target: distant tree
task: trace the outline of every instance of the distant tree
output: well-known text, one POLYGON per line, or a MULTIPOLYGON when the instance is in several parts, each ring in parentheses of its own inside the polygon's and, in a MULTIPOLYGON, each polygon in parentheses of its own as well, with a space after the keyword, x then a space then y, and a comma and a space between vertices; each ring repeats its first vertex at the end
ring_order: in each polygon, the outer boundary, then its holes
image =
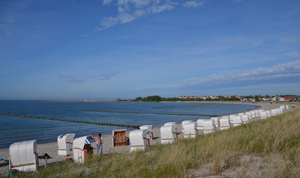
POLYGON ((143 98, 142 97, 138 97, 134 100, 137 101, 142 101, 143 98))
POLYGON ((221 101, 225 101, 225 97, 223 96, 218 96, 218 99, 221 101))
POLYGON ((157 95, 153 96, 149 96, 144 99, 147 101, 154 101, 159 102, 161 99, 161 97, 157 95))
POLYGON ((255 95, 255 101, 258 102, 259 100, 259 96, 255 95))
POLYGON ((265 98, 270 98, 270 96, 269 95, 265 95, 265 98))

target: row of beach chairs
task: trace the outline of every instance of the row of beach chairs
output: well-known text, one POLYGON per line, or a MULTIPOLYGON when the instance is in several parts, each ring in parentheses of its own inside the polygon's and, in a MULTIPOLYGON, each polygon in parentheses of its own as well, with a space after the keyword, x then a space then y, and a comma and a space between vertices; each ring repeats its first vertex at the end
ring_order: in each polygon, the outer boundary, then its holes
MULTIPOLYGON (((184 134, 184 138, 193 138, 199 135, 212 133, 221 130, 225 130, 237 126, 251 122, 258 119, 263 119, 283 113, 284 110, 289 109, 289 105, 281 105, 278 109, 266 110, 260 109, 238 114, 219 117, 213 117, 210 119, 198 119, 195 123, 191 120, 186 120, 182 122, 182 133, 184 134)), ((14 143, 9 147, 9 154, 10 158, 9 163, 9 169, 15 169, 19 171, 36 171, 39 164, 37 152, 37 140, 29 141, 14 143)), ((75 139, 75 134, 59 135, 57 139, 58 149, 58 155, 73 155, 74 162, 83 163, 88 154, 92 152, 91 141, 88 136, 80 137, 75 139)), ((130 146, 130 151, 144 150, 150 147, 150 140, 153 140, 153 125, 142 125, 138 130, 134 130, 129 133, 130 146)), ((167 122, 160 128, 161 144, 169 144, 178 141, 178 136, 177 127, 175 122, 167 122)), ((113 131, 113 145, 115 140, 114 135, 118 131, 127 131, 124 129, 122 130, 117 130, 113 131)))

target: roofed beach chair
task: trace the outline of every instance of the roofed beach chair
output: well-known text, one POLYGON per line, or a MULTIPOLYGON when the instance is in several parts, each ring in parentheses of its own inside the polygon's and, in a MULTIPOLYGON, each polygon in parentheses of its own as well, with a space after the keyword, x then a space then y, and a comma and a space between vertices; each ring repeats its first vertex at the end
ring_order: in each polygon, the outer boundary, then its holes
POLYGON ((198 119, 196 123, 197 123, 197 128, 198 134, 204 133, 203 132, 203 122, 207 119, 198 119))
POLYGON ((147 130, 147 132, 149 139, 152 139, 153 141, 153 126, 151 125, 143 125, 139 127, 141 131, 142 130, 147 130))
POLYGON ((175 127, 175 131, 177 136, 178 134, 176 122, 168 122, 163 125, 165 126, 170 126, 170 125, 175 127))
POLYGON ((131 146, 130 151, 145 150, 145 149, 150 147, 150 142, 149 138, 147 138, 148 133, 146 129, 145 131, 144 129, 142 130, 134 130, 129 133, 130 145, 131 146))
POLYGON ((220 130, 219 117, 213 117, 210 119, 214 120, 214 124, 216 131, 220 130))
POLYGON ((285 109, 289 109, 289 106, 288 105, 284 106, 287 108, 285 109))
POLYGON ((267 119, 268 117, 266 110, 265 112, 260 113, 260 118, 263 119, 267 119))
POLYGON ((35 140, 31 140, 33 141, 27 141, 14 143, 10 145, 9 150, 9 158, 10 156, 9 165, 9 169, 16 169, 16 170, 24 172, 35 171, 37 170, 39 165, 38 161, 37 148, 37 141, 35 140))
POLYGON ((71 133, 71 134, 62 135, 58 136, 57 141, 58 151, 58 155, 72 155, 73 153, 73 142, 75 135, 75 133, 71 133))
POLYGON ((281 105, 280 108, 280 109, 284 110, 285 109, 285 105, 281 105))
POLYGON ((254 110, 255 114, 255 117, 259 117, 259 115, 260 111, 258 110, 254 110))
POLYGON ((248 115, 241 115, 240 117, 243 123, 245 124, 249 123, 249 120, 248 115))
POLYGON ((283 114, 283 110, 279 108, 276 109, 278 114, 283 114))
POLYGON ((215 132, 216 128, 215 130, 214 120, 208 119, 204 121, 203 124, 203 133, 206 134, 212 133, 215 132))
POLYGON ((278 109, 272 109, 271 111, 271 115, 274 116, 278 115, 277 110, 278 109))
POLYGON ((219 120, 220 126, 220 130, 225 130, 230 128, 231 126, 228 118, 220 118, 219 120))
POLYGON ((252 118, 256 117, 255 111, 250 111, 251 115, 252 118))
POLYGON ((187 123, 183 125, 184 133, 184 138, 195 138, 198 133, 196 132, 198 132, 197 128, 197 124, 194 122, 190 122, 192 123, 187 123))
POLYGON ((194 122, 191 120, 185 120, 183 121, 182 122, 182 132, 184 132, 184 125, 190 123, 194 122))
POLYGON ((84 136, 82 137, 76 138, 73 143, 73 154, 74 162, 80 163, 84 163, 84 161, 87 157, 88 154, 92 154, 93 152, 93 148, 90 146, 91 142, 88 136, 84 136))
POLYGON ((239 116, 237 116, 233 118, 233 123, 232 121, 233 127, 241 125, 243 123, 241 117, 239 116))
POLYGON ((267 112, 266 110, 267 116, 267 117, 271 117, 272 115, 270 110, 268 110, 267 112))
POLYGON ((161 138, 161 143, 164 144, 172 143, 177 141, 178 140, 178 136, 177 134, 175 125, 171 125, 171 124, 169 125, 165 125, 160 128, 161 138))

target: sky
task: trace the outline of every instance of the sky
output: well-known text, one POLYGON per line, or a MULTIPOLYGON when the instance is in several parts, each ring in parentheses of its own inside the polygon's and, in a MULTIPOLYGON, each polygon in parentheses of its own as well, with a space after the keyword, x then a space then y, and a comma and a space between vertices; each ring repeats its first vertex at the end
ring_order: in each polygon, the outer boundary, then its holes
POLYGON ((142 0, 70 0, 66 1, 56 0, 0 0, 0 100, 30 99, 34 100, 45 99, 78 100, 102 100, 131 99, 155 95, 163 97, 222 95, 255 95, 300 94, 300 0, 294 0, 142 0))

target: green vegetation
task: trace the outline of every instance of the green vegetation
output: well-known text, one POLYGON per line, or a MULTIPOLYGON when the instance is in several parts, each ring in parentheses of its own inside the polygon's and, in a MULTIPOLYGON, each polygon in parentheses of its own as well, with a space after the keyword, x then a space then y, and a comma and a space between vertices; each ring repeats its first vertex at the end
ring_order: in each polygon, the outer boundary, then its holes
POLYGON ((173 102, 178 101, 240 101, 240 99, 233 96, 230 98, 226 98, 223 96, 219 96, 219 98, 218 99, 214 99, 208 98, 204 100, 205 99, 199 98, 186 98, 186 99, 175 97, 167 98, 163 98, 157 95, 153 95, 155 96, 142 97, 138 97, 131 101, 144 102, 154 102, 169 101, 173 102))
POLYGON ((125 177, 180 177, 214 175, 222 174, 223 175, 237 177, 300 177, 300 108, 293 111, 266 119, 257 121, 227 130, 201 136, 194 139, 181 139, 176 143, 168 145, 161 145, 153 146, 149 149, 145 151, 119 154, 115 153, 100 157, 95 156, 88 158, 85 164, 75 164, 64 162, 42 169, 35 173, 22 175, 19 177, 125 177))

